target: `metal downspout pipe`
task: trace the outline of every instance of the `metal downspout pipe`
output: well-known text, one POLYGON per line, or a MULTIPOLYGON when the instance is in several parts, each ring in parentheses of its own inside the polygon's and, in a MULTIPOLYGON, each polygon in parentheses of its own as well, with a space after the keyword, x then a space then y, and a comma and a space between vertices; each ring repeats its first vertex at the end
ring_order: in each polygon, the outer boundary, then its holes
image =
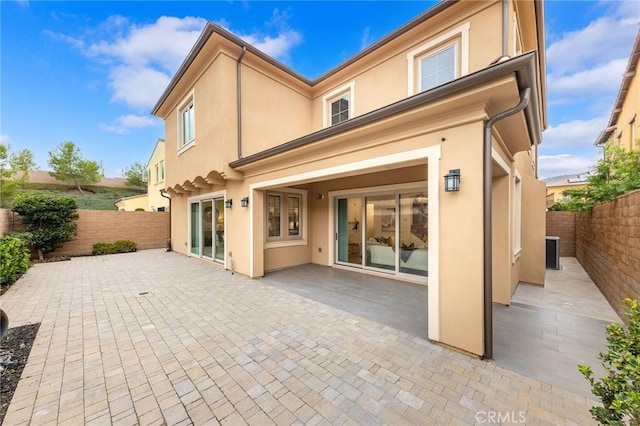
POLYGON ((247 49, 246 46, 242 46, 242 51, 240 55, 237 60, 237 141, 238 159, 242 159, 242 101, 241 94, 242 96, 241 83, 241 62, 246 53, 247 49))
POLYGON ((528 105, 530 99, 531 89, 528 87, 521 91, 519 103, 514 107, 497 114, 491 118, 485 123, 483 141, 483 211, 484 277, 484 353, 483 358, 490 359, 493 357, 493 339, 492 290, 492 185, 492 128, 496 122, 520 112, 528 105))
POLYGON ((166 195, 166 192, 164 188, 159 190, 161 196, 168 199, 169 201, 169 237, 167 241, 167 245, 166 250, 168 252, 172 251, 171 227, 171 197, 166 195))

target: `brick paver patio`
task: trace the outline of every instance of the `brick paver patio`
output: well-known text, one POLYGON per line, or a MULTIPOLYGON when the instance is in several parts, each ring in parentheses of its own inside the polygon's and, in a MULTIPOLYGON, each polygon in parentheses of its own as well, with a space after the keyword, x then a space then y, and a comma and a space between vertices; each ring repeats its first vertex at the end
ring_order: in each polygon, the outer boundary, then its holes
POLYGON ((77 258, 70 261, 35 265, 0 300, 14 327, 41 321, 40 330, 5 420, 6 425, 69 424, 258 424, 462 424, 487 423, 489 419, 526 420, 526 424, 592 424, 588 410, 594 401, 450 350, 392 328, 219 269, 197 260, 159 250, 148 250, 131 254, 77 258))

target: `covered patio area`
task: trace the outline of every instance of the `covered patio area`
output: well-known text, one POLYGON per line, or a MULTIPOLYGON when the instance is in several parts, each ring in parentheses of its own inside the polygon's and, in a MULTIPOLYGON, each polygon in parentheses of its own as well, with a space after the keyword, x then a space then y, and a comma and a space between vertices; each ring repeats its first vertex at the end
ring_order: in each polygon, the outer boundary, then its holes
MULTIPOLYGON (((494 304, 494 364, 523 375, 543 381, 584 396, 592 396, 588 384, 578 372, 576 365, 580 363, 590 364, 599 375, 601 371, 596 355, 605 348, 605 326, 610 322, 620 320, 579 264, 574 258, 563 258, 564 270, 548 271, 546 287, 521 284, 515 294, 510 306, 494 304)), ((428 307, 428 286, 316 265, 307 264, 266 274, 262 281, 266 284, 385 325, 423 339, 427 339, 428 307)))

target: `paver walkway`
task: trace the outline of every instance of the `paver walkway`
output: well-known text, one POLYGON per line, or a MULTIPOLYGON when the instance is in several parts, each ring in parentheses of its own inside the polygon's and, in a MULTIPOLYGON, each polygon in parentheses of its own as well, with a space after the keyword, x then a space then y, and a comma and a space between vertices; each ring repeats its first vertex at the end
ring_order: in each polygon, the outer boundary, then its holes
POLYGON ((248 424, 473 424, 501 414, 503 419, 524 416, 528 424, 591 424, 588 409, 594 401, 414 337, 403 332, 244 277, 230 274, 197 260, 158 250, 147 250, 131 254, 77 258, 70 261, 35 265, 0 300, 13 326, 42 322, 39 333, 4 422, 8 425, 33 424, 248 424))

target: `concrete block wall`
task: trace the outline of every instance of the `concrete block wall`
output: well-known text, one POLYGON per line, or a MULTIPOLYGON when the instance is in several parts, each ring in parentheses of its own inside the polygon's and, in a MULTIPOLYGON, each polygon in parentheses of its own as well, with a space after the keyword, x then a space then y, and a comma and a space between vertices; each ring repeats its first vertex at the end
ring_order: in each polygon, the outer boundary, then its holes
POLYGON ((620 197, 615 201, 598 205, 591 211, 578 214, 576 220, 576 256, 578 260, 612 306, 623 319, 624 307, 623 299, 627 297, 640 300, 640 190, 620 197))
MULTIPOLYGON (((66 255, 70 256, 91 255, 94 244, 98 242, 112 243, 117 240, 130 240, 136 243, 138 250, 166 247, 166 243, 168 238, 169 212, 134 212, 78 210, 79 216, 77 223, 77 236, 75 240, 66 243, 60 248, 45 257, 52 257, 66 255)), ((2 209, 0 213, 0 234, 14 231, 23 231, 24 227, 17 214, 11 220, 13 214, 10 210, 2 209)))
POLYGON ((576 257, 576 212, 558 211, 548 211, 546 214, 546 236, 556 236, 560 237, 560 257, 576 257))

